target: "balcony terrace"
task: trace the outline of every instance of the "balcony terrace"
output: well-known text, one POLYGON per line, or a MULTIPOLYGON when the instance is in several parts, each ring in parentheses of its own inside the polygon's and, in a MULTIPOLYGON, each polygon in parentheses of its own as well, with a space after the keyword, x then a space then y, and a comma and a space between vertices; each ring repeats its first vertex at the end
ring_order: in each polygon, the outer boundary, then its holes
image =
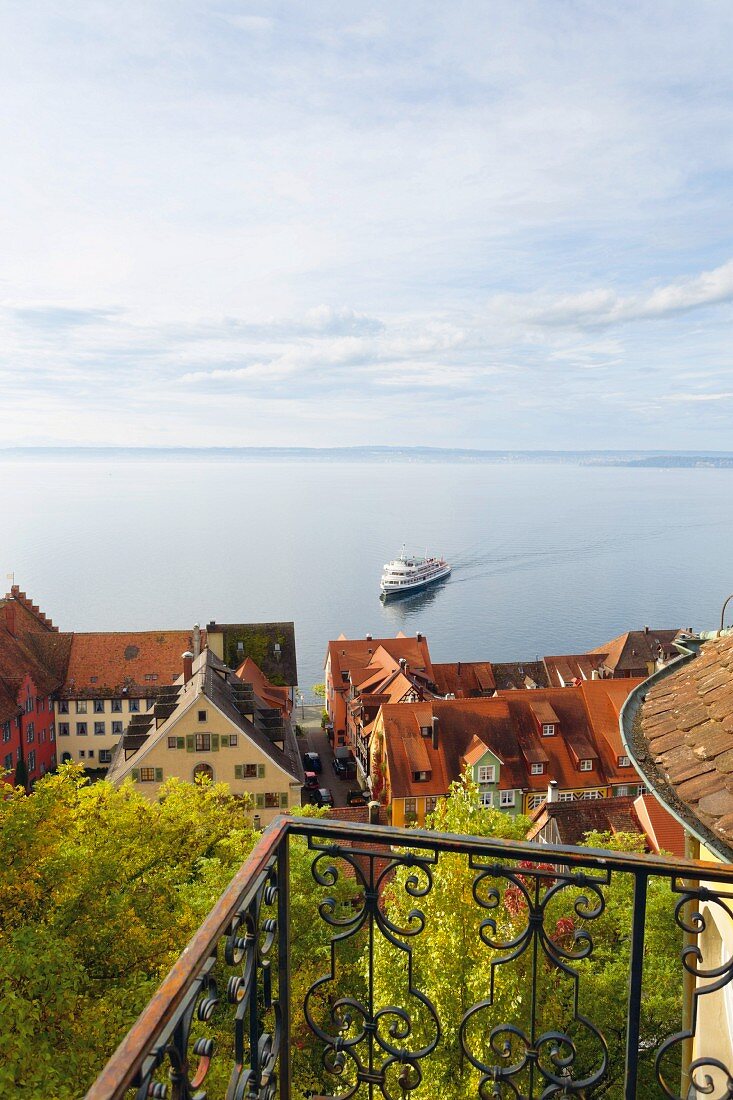
POLYGON ((190 1100, 220 1096, 232 1100, 287 1100, 308 1095, 377 1098, 460 1096, 535 1100, 540 1097, 732 1097, 733 1078, 718 1056, 720 1035, 706 1023, 713 997, 730 995, 733 960, 707 954, 705 908, 714 906, 731 918, 733 867, 613 851, 563 847, 282 816, 269 827, 87 1094, 87 1100, 133 1096, 190 1100), (462 941, 467 954, 480 959, 465 990, 442 988, 435 972, 443 950, 447 975, 462 941), (656 1014, 662 962, 673 977, 674 1027, 659 1028, 656 1014), (294 930, 292 903, 310 915, 309 934, 320 928, 329 951, 314 965, 310 940, 294 930), (625 913, 625 935, 608 936, 610 910, 625 913), (461 921, 463 940, 439 939, 452 920, 461 921), (442 1085, 431 1074, 431 1062, 441 1058, 442 1085), (621 1027, 612 1012, 614 995, 620 1004, 621 1027), (457 1003, 461 1011, 448 1015, 444 1005, 457 1003), (596 980, 601 965, 608 984, 596 980))

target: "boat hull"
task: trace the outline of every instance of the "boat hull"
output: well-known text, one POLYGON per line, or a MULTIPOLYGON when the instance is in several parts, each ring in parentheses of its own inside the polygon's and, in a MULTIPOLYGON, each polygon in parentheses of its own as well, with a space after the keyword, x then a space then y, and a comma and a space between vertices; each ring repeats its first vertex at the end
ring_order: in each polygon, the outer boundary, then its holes
POLYGON ((447 567, 435 574, 427 578, 421 578, 392 587, 382 587, 381 592, 381 598, 386 600, 405 596, 426 588, 445 579, 451 574, 451 567, 447 567))

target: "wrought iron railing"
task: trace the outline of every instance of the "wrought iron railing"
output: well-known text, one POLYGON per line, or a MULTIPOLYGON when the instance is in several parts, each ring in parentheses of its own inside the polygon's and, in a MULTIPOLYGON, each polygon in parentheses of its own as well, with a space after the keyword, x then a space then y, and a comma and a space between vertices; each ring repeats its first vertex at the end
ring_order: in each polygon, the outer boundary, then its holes
MULTIPOLYGON (((721 1054, 731 1047, 722 1000, 718 1028, 702 1027, 703 1009, 733 979, 733 867, 582 848, 558 847, 331 821, 280 817, 270 826, 88 1093, 88 1100, 133 1096, 194 1100, 205 1096, 241 1100, 287 1100, 291 1097, 439 1097, 523 1098, 558 1097, 733 1097, 733 1079, 721 1054), (442 989, 434 973, 452 911, 460 921, 466 954, 484 960, 471 968, 467 990, 442 989), (654 1006, 670 989, 659 989, 659 944, 667 944, 667 969, 679 1009, 661 1033, 654 1006), (461 1002, 460 1014, 449 1019, 443 1008, 447 997, 461 1002), (432 1059, 441 1059, 442 1085, 430 1075, 432 1059), (613 996, 621 1001, 622 1027, 613 1018, 613 996), (706 946, 714 913, 719 936, 706 946), (399 987, 403 1001, 383 999, 399 987), (584 982, 595 990, 590 1003, 584 993, 584 982)), ((445 959, 446 977, 456 959, 445 959)))

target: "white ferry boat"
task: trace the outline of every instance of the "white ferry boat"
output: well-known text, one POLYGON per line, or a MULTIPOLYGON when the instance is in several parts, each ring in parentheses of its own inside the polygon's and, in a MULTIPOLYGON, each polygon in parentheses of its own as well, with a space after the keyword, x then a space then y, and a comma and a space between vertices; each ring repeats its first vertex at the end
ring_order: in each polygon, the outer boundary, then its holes
POLYGON ((381 594, 385 597, 404 594, 424 587, 448 576, 452 567, 442 558, 407 555, 403 546, 400 558, 385 564, 380 582, 381 594))

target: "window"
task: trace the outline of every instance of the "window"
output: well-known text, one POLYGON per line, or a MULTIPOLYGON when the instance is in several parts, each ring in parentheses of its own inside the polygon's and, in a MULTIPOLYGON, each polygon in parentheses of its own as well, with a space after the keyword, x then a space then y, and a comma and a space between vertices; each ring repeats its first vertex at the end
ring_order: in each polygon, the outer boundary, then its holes
POLYGON ((406 814, 412 813, 412 814, 416 813, 416 798, 404 798, 404 810, 406 814))
POLYGON ((12 771, 13 765, 13 752, 5 755, 4 760, 4 767, 6 771, 12 771))
POLYGON ((76 732, 77 736, 87 736, 87 722, 76 722, 76 732))
POLYGON ((198 721, 206 723, 207 719, 207 710, 198 710, 198 721))
POLYGON ((195 750, 199 752, 204 751, 211 751, 211 735, 207 733, 205 734, 195 734, 195 750))
POLYGON ((131 713, 135 713, 139 712, 140 708, 139 699, 129 699, 129 710, 131 713))
POLYGON ((637 795, 640 796, 648 793, 647 789, 645 785, 639 785, 636 790, 637 795))
POLYGON ((76 700, 76 713, 78 714, 87 713, 87 700, 76 700))
POLYGON ((502 790, 500 793, 500 806, 504 807, 515 806, 515 790, 502 790))
POLYGON ((163 782, 163 769, 159 767, 147 767, 138 769, 134 768, 130 770, 133 781, 150 782, 163 782))
POLYGON ((139 768, 139 777, 141 782, 155 782, 155 768, 147 767, 139 768))
POLYGON ((93 702, 93 707, 94 713, 104 713, 105 708, 105 704, 103 699, 95 699, 93 702))
POLYGON ((46 730, 42 728, 39 732, 39 743, 45 743, 46 739, 46 730))
POLYGON ((185 749, 185 738, 181 736, 168 736, 167 742, 170 749, 185 749))
POLYGON ((36 757, 35 750, 31 750, 28 755, 28 771, 32 773, 36 768, 36 757))
POLYGON ((55 728, 52 724, 49 728, 49 738, 50 742, 54 742, 55 740, 55 728))
POLYGON ((414 772, 413 777, 414 781, 426 781, 431 773, 424 771, 414 772))
POLYGON ((35 733, 34 722, 30 721, 28 724, 26 732, 26 737, 27 743, 32 743, 35 738, 35 733))
POLYGON ((45 711, 46 707, 46 698, 37 698, 37 709, 40 713, 40 711, 45 711))
POLYGON ((590 759, 581 759, 579 767, 580 767, 580 771, 587 772, 593 770, 593 761, 590 759))
POLYGON ((207 779, 213 781, 214 777, 213 767, 206 763, 198 763, 193 770, 193 777, 195 782, 198 779, 207 779))
POLYGON ((547 737, 554 736, 555 732, 555 725, 552 723, 542 723, 542 736, 547 737))
POLYGON ((235 765, 235 779, 265 778, 265 764, 244 764, 242 765, 235 765))
POLYGON ((546 796, 543 794, 533 794, 528 797, 528 810, 534 810, 540 806, 545 800, 546 796))
POLYGON ((618 767, 630 767, 630 757, 622 755, 618 757, 618 767))
POLYGON ((69 722, 59 722, 58 728, 59 736, 69 736, 69 722))
POLYGON ((10 739, 11 733, 10 722, 6 721, 3 725, 3 741, 7 743, 10 739))
POLYGON ((236 747, 238 744, 238 735, 235 733, 229 735, 229 747, 236 747))
POLYGON ((59 700, 58 705, 58 714, 69 714, 69 704, 67 700, 59 700))
MULTIPOLYGON (((283 796, 278 792, 266 792, 264 796, 264 802, 265 808, 280 808, 283 804, 283 796)), ((284 795, 285 799, 287 799, 287 795, 284 795)), ((284 805, 287 806, 287 800, 284 805)))
POLYGON ((482 791, 479 796, 480 800, 480 804, 485 807, 491 807, 493 804, 493 792, 489 791, 482 791))
POLYGON ((596 800, 602 798, 603 796, 601 792, 597 790, 592 790, 590 791, 584 791, 581 796, 583 800, 596 800))
POLYGON ((118 713, 122 712, 122 699, 111 699, 111 711, 114 713, 118 713))
POLYGON ((428 726, 421 726, 421 735, 424 737, 429 737, 431 734, 431 728, 428 726))
POLYGON ((571 802, 574 800, 574 796, 572 792, 561 792, 558 796, 558 802, 571 802))
POLYGON ((106 727, 105 722, 96 721, 94 724, 94 735, 104 735, 106 731, 106 727))
POLYGON ((107 749, 99 749, 99 760, 100 764, 107 764, 111 763, 112 754, 111 750, 107 749))
POLYGON ((425 800, 425 805, 426 813, 431 813, 435 811, 437 804, 437 796, 427 796, 425 800))
POLYGON ((532 763, 530 770, 532 775, 540 775, 544 774, 544 763, 532 763))
POLYGON ((91 750, 91 748, 88 752, 88 756, 89 758, 93 758, 95 754, 95 750, 91 750))
POLYGON ((90 677, 90 683, 94 684, 98 682, 98 676, 95 675, 90 677))
POLYGON ((111 725, 111 731, 113 735, 121 735, 123 731, 123 723, 120 721, 113 721, 111 725))
POLYGON ((491 783, 495 782, 495 765, 489 765, 487 766, 478 766, 478 783, 491 783))
POLYGON ((144 680, 148 682, 157 681, 158 675, 154 673, 145 674, 144 680))

